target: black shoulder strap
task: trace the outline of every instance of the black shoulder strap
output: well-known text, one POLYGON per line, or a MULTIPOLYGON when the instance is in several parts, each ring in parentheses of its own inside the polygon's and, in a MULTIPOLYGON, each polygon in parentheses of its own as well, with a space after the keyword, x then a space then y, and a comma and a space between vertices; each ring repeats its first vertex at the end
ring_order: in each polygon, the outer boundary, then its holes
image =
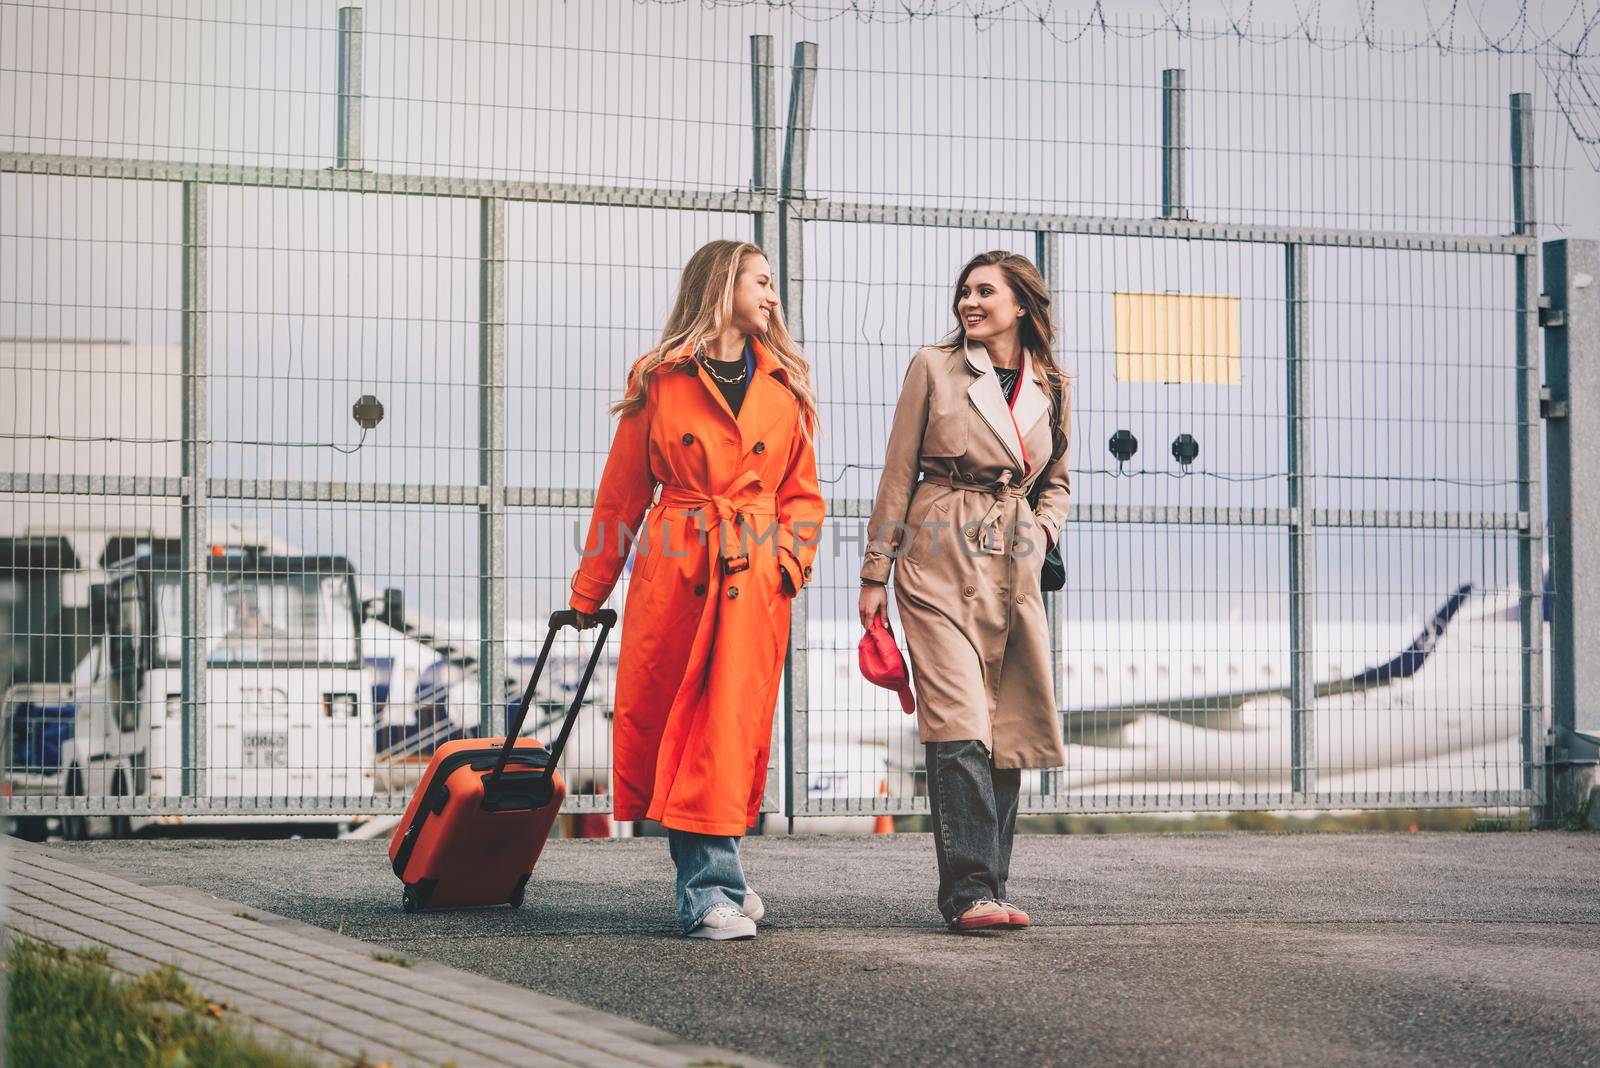
POLYGON ((1067 439, 1060 426, 1061 420, 1062 391, 1058 383, 1046 375, 1047 386, 1050 396, 1050 408, 1052 443, 1052 454, 1050 460, 1034 483, 1028 495, 1030 506, 1036 506, 1047 476, 1066 451, 1067 439))

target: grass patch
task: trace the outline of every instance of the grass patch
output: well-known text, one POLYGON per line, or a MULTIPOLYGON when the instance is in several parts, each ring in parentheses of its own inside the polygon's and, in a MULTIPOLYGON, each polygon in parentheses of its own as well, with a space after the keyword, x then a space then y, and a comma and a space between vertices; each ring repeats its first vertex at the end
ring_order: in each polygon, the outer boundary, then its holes
POLYGON ((409 959, 400 955, 384 951, 377 951, 372 954, 374 960, 404 968, 408 968, 412 967, 412 961, 409 959))
POLYGON ((308 1068, 311 1063, 280 1048, 267 1046, 223 1021, 227 1004, 212 1002, 193 990, 173 967, 166 966, 132 979, 112 972, 104 949, 69 950, 18 937, 7 947, 7 1063, 17 1068, 100 1068, 105 1065, 163 1068, 182 1065, 186 1068, 308 1068))
POLYGON ((254 922, 260 922, 259 917, 242 910, 232 912, 232 916, 238 918, 254 922))

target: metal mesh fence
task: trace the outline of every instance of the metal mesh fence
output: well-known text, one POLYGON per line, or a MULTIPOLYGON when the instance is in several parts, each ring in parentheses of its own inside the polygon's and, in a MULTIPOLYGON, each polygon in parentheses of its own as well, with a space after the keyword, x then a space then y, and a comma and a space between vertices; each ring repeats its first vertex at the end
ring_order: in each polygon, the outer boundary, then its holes
MULTIPOLYGON (((0 396, 5 638, 4 811, 26 817, 396 813, 439 743, 500 730, 574 569, 626 367, 655 341, 682 264, 707 239, 754 239, 780 268, 788 323, 813 361, 822 421, 818 463, 830 511, 814 584, 798 601, 766 807, 797 816, 926 810, 916 726, 855 671, 855 582, 893 406, 911 353, 948 332, 954 273, 977 250, 1009 247, 1039 262, 1056 299, 1060 361, 1074 376, 1073 513, 1064 538, 1069 584, 1050 606, 1067 766, 1028 776, 1029 811, 1536 804, 1544 728, 1542 483, 1532 316, 1537 220, 1564 221, 1569 112, 1544 110, 1546 52, 1446 50, 1370 33, 1355 46, 1145 23, 1065 23, 1021 8, 887 23, 749 6, 699 10, 608 1, 589 5, 257 5, 0 4, 0 396), (1139 446, 1120 460, 1107 444, 1121 430, 1139 446), (1171 450, 1185 434, 1200 450, 1185 464, 1171 450)), ((608 810, 615 638, 567 755, 575 812, 608 810)), ((581 669, 583 638, 561 640, 527 730, 548 736, 581 669)))

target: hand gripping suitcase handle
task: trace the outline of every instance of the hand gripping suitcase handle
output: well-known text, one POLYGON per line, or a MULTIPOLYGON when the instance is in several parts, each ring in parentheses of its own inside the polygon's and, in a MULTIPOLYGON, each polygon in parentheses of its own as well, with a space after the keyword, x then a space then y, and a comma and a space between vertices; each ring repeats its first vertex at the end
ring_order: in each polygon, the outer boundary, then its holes
MULTIPOLYGON (((485 787, 485 796, 491 792, 502 776, 520 733, 556 636, 563 627, 579 628, 579 614, 574 610, 562 610, 550 615, 548 631, 528 684, 521 699, 513 721, 507 725, 507 732, 498 761, 485 787)), ((565 746, 609 634, 617 621, 616 611, 609 609, 602 609, 594 615, 601 628, 557 739, 551 747, 545 777, 547 781, 553 780, 559 759, 565 746)))

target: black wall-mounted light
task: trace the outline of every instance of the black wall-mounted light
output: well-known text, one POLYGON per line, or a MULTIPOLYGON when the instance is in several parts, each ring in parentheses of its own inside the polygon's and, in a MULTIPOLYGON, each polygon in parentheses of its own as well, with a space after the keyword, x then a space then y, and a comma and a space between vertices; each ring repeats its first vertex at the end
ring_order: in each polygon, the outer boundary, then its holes
POLYGON ((1200 451, 1198 442, 1193 436, 1187 433, 1180 433, 1174 440, 1171 447, 1172 456, 1186 470, 1198 456, 1200 451))
POLYGON ((384 407, 374 395, 362 395, 353 407, 352 412, 355 421, 365 430, 373 429, 381 422, 384 416, 384 407))
POLYGON ((1120 463, 1125 463, 1133 457, 1138 451, 1138 440, 1131 432, 1125 429, 1119 429, 1110 438, 1108 446, 1111 453, 1120 463))

